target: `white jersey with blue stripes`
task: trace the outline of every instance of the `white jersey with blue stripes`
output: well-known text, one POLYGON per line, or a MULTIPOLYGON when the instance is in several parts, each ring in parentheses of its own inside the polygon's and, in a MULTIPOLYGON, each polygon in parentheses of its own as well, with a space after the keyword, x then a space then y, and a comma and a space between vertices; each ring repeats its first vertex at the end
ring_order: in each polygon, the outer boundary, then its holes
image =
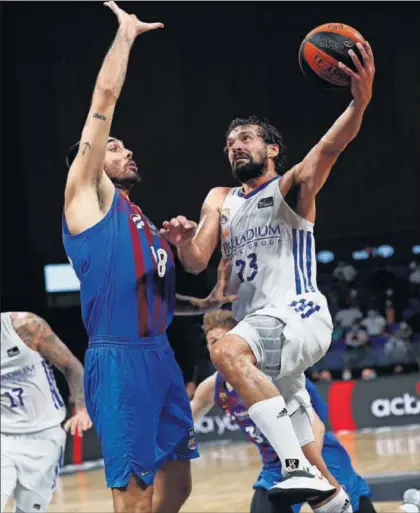
POLYGON ((37 352, 29 348, 16 333, 13 327, 9 312, 1 313, 1 433, 24 434, 37 432, 57 426, 64 420, 66 412, 64 402, 58 390, 51 365, 37 352))
POLYGON ((239 293, 239 299, 233 303, 233 314, 236 320, 241 320, 248 315, 264 309, 279 311, 287 301, 292 307, 296 301, 296 308, 306 308, 302 315, 306 316, 311 314, 311 304, 315 309, 320 303, 326 307, 326 300, 317 288, 315 244, 313 231, 314 224, 302 218, 290 208, 281 194, 279 186, 279 177, 275 177, 247 195, 243 195, 240 188, 231 189, 222 206, 221 219, 222 255, 233 260, 233 264, 228 293, 239 293))

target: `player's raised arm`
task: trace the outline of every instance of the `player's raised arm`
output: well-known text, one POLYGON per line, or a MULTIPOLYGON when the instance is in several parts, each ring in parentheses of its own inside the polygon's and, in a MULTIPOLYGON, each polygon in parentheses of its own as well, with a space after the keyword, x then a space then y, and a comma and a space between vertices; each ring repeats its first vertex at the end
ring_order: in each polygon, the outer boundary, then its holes
POLYGON ((75 420, 75 426, 78 425, 79 432, 83 431, 90 428, 92 424, 86 410, 84 394, 84 370, 81 363, 58 337, 53 331, 46 321, 37 315, 29 312, 13 313, 11 319, 13 327, 16 332, 25 344, 31 349, 37 352, 58 369, 62 372, 66 379, 73 400, 78 413, 75 420))
POLYGON ((206 268, 219 239, 221 208, 224 200, 229 191, 228 187, 216 187, 209 192, 202 206, 198 228, 196 224, 183 216, 179 216, 163 223, 163 227, 160 231, 169 241, 177 247, 178 256, 186 271, 194 274, 198 274, 206 268))
POLYGON ((363 58, 363 65, 351 49, 349 53, 357 69, 357 73, 353 71, 342 63, 339 63, 340 67, 351 79, 351 92, 354 98, 348 107, 314 148, 308 154, 303 161, 295 166, 284 175, 284 179, 280 185, 282 193, 286 193, 292 184, 300 185, 300 195, 297 206, 298 214, 313 223, 315 216, 315 197, 326 181, 332 167, 341 153, 358 133, 362 123, 364 113, 371 99, 375 71, 373 51, 367 42, 363 45, 358 42, 357 46, 363 58))
POLYGON ((190 404, 191 406, 192 414, 194 422, 196 422, 202 417, 208 413, 214 404, 214 393, 217 373, 215 373, 204 380, 198 387, 192 400, 190 404))
POLYGON ((115 2, 105 2, 104 5, 110 8, 118 18, 119 26, 115 39, 105 58, 97 78, 90 108, 78 147, 74 150, 77 152, 69 171, 65 193, 65 210, 66 220, 70 231, 74 234, 81 232, 100 221, 106 214, 111 205, 114 193, 114 186, 104 171, 104 161, 108 143, 112 121, 116 104, 121 92, 125 79, 130 51, 135 40, 140 34, 162 27, 161 23, 145 23, 119 8, 115 2))

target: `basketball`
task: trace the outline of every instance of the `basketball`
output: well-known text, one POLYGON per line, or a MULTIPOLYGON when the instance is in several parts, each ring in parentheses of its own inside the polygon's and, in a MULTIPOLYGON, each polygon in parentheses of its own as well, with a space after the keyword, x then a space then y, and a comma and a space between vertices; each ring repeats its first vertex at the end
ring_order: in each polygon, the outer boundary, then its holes
POLYGON ((361 63, 364 63, 356 44, 359 42, 363 44, 365 40, 361 34, 353 28, 347 25, 339 23, 328 23, 317 27, 307 34, 300 47, 299 54, 299 62, 302 72, 306 76, 324 87, 331 87, 336 88, 349 86, 350 82, 350 77, 337 65, 340 61, 354 71, 357 71, 353 62, 349 54, 349 50, 353 50, 358 57, 361 63))

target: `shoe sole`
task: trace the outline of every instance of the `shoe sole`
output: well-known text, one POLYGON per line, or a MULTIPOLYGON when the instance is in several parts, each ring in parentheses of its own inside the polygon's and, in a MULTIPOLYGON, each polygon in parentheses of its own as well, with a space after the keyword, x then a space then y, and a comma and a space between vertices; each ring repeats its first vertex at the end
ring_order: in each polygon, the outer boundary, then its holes
POLYGON ((306 488, 286 489, 276 488, 268 490, 268 499, 274 504, 278 506, 283 506, 288 505, 290 506, 310 501, 313 501, 317 503, 327 499, 335 493, 337 489, 322 491, 312 488, 306 488))

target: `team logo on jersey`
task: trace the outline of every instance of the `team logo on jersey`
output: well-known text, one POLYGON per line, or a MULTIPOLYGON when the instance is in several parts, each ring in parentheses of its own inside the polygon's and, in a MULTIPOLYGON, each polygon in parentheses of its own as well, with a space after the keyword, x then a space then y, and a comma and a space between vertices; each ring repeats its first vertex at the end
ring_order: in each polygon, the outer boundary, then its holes
POLYGON ((221 214, 221 224, 226 224, 228 221, 230 214, 230 209, 228 208, 224 208, 226 209, 222 209, 221 214))
POLYGON ((7 353, 9 357, 13 357, 18 355, 20 352, 19 348, 16 346, 7 350, 7 353))
POLYGON ((197 446, 196 441, 194 428, 190 428, 189 431, 188 449, 192 450, 196 449, 197 446))
POLYGON ((130 217, 133 222, 136 226, 137 229, 141 229, 143 228, 145 223, 144 222, 142 218, 139 214, 131 214, 130 217))
MULTIPOLYGON (((221 403, 226 403, 228 398, 226 393, 224 392, 220 392, 219 398, 221 403)), ((222 404, 222 407, 226 407, 226 405, 224 404, 222 404)))
POLYGON ((222 251, 225 256, 230 256, 240 254, 247 248, 250 249, 266 246, 272 246, 281 242, 281 228, 280 224, 276 224, 272 225, 267 225, 249 228, 240 234, 229 239, 224 239, 222 243, 222 251))
POLYGON ((273 206, 274 205, 274 201, 273 197, 265 197, 267 198, 262 198, 258 203, 257 208, 259 209, 273 206))

